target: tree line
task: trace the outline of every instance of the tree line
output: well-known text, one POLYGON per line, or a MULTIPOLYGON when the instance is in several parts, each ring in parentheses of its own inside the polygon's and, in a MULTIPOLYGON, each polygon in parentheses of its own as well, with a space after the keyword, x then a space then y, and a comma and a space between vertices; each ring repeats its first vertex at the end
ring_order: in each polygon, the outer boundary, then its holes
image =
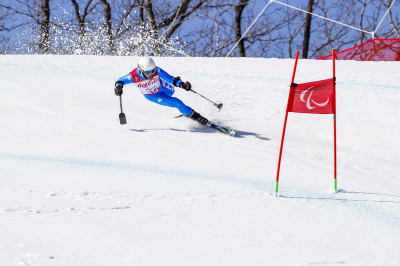
POLYGON ((376 31, 373 37, 386 38, 400 38, 400 3, 389 0, 309 0, 295 1, 283 0, 279 1, 259 0, 78 0, 0 0, 0 54, 85 54, 108 55, 143 55, 168 56, 183 55, 213 57, 218 56, 226 56, 237 43, 230 56, 271 57, 285 58, 294 56, 296 50, 300 50, 303 58, 314 58, 328 54, 333 47, 339 50, 359 44, 371 38, 370 32, 376 31), (307 13, 289 7, 280 3, 295 5, 297 8, 311 12, 307 13), (326 20, 309 14, 314 13, 332 20, 326 20), (386 13, 385 19, 379 24, 386 13), (333 20, 344 24, 334 23, 333 20), (265 11, 260 14, 265 6, 265 11))

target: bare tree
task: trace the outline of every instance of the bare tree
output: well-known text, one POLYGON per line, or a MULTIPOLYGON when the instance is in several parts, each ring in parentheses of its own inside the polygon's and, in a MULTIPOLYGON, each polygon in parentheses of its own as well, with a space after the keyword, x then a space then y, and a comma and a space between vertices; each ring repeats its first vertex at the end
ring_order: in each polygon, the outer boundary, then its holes
MULTIPOLYGON (((134 9, 138 7, 137 0, 132 0, 106 1, 86 0, 85 2, 73 0, 70 0, 75 16, 75 21, 74 25, 78 25, 77 31, 78 35, 78 45, 80 48, 79 52, 101 54, 128 54, 137 48, 137 43, 131 40, 133 36, 139 32, 141 23, 133 15, 134 9), (119 42, 124 42, 124 48, 117 48, 119 42)), ((71 29, 71 25, 62 25, 64 31, 71 29)))
POLYGON ((113 43, 112 24, 111 7, 109 3, 105 0, 99 0, 104 10, 105 29, 106 35, 107 40, 110 51, 110 54, 114 54, 115 53, 115 49, 113 43))
MULTIPOLYGON (((386 34, 387 38, 390 36, 395 35, 398 37, 396 38, 400 38, 400 25, 399 16, 398 12, 396 17, 393 16, 393 10, 391 9, 390 8, 388 16, 389 18, 389 23, 392 29, 389 33, 386 34)), ((393 1, 394 0, 388 0, 390 1, 386 4, 384 0, 381 0, 382 3, 386 8, 387 9, 392 5, 393 1)), ((399 6, 397 2, 397 9, 398 7, 399 6)))
POLYGON ((230 54, 230 56, 260 56, 265 57, 273 54, 275 48, 273 44, 275 41, 276 47, 281 47, 280 43, 284 38, 281 32, 287 21, 287 17, 279 18, 276 14, 282 10, 282 7, 278 5, 271 5, 261 14, 259 9, 254 8, 256 5, 254 1, 237 1, 235 5, 230 1, 215 1, 213 4, 202 10, 202 14, 205 18, 201 28, 195 34, 194 38, 196 41, 193 46, 200 48, 189 48, 197 51, 200 50, 203 56, 226 56, 234 46, 236 48, 230 54), (246 34, 240 42, 238 47, 235 46, 243 34, 240 29, 246 29, 246 34), (259 20, 255 21, 256 17, 259 20))
POLYGON ((39 22, 40 26, 40 38, 39 49, 41 54, 49 54, 50 52, 50 22, 50 10, 49 1, 51 0, 41 0, 41 18, 39 22))
POLYGON ((70 0, 74 8, 74 13, 76 18, 78 22, 80 33, 81 36, 84 36, 86 33, 87 32, 86 25, 87 16, 92 12, 95 7, 95 5, 92 5, 93 1, 94 0, 88 0, 85 5, 83 11, 84 12, 81 12, 80 7, 77 1, 75 0, 70 0))
MULTIPOLYGON (((6 26, 7 16, 8 18, 9 14, 7 10, 6 10, 2 7, 0 7, 0 33, 3 31, 7 31, 8 29, 6 26)), ((7 39, 4 35, 0 35, 0 54, 3 54, 7 52, 7 45, 8 37, 7 39)))
MULTIPOLYGON (((299 11, 294 11, 293 9, 285 8, 285 17, 289 18, 288 21, 284 24, 285 26, 285 43, 286 43, 285 47, 287 47, 289 57, 292 58, 294 57, 295 51, 300 49, 300 46, 297 41, 297 37, 301 34, 300 33, 304 26, 305 25, 300 22, 303 21, 302 16, 304 14, 299 11)), ((281 51, 281 56, 284 57, 283 51, 281 51)))
POLYGON ((8 30, 5 24, 6 20, 9 15, 8 10, 7 10, 2 7, 0 7, 0 31, 4 31, 8 30))
MULTIPOLYGON (((315 41, 312 46, 312 52, 310 57, 325 55, 331 53, 331 49, 334 48, 339 51, 343 47, 349 44, 357 44, 354 38, 346 38, 349 34, 354 33, 350 28, 327 20, 320 19, 315 21, 318 32, 315 36, 315 41)), ((333 3, 328 4, 325 0, 321 0, 316 8, 324 17, 333 19, 350 25, 354 25, 357 17, 353 8, 356 3, 356 0, 349 2, 346 0, 339 0, 333 3)))
POLYGON ((208 0, 181 0, 178 6, 172 4, 162 5, 157 5, 157 8, 154 8, 154 0, 144 0, 144 3, 140 6, 146 11, 147 17, 147 22, 149 26, 149 30, 152 38, 155 43, 155 47, 154 54, 157 55, 163 52, 163 46, 181 26, 186 20, 196 12, 205 6, 208 2, 208 0))
POLYGON ((228 41, 227 36, 231 36, 231 28, 227 25, 233 25, 228 21, 229 17, 223 14, 229 14, 233 10, 233 6, 220 1, 211 1, 202 8, 197 16, 197 24, 196 31, 190 31, 189 33, 181 34, 178 30, 178 33, 185 42, 188 48, 194 55, 207 56, 225 56, 224 52, 228 47, 228 46, 234 42, 234 38, 228 41))
MULTIPOLYGON (((360 7, 359 26, 360 29, 369 29, 373 22, 372 21, 366 21, 366 12, 368 7, 369 7, 373 0, 358 0, 359 4, 361 5, 360 7), (366 22, 367 22, 367 25, 363 24, 366 22)), ((363 43, 366 39, 367 37, 365 32, 361 32, 360 37, 360 43, 363 43)))
POLYGON ((247 5, 249 2, 249 0, 239 0, 239 2, 235 7, 235 41, 238 42, 239 54, 240 57, 244 57, 246 56, 244 43, 244 39, 241 39, 242 34, 241 29, 242 23, 242 14, 244 9, 247 5))
POLYGON ((102 34, 107 43, 108 51, 103 51, 104 48, 97 47, 101 54, 120 54, 117 47, 119 43, 124 43, 124 54, 135 51, 141 54, 150 53, 156 55, 161 55, 170 48, 165 47, 176 31, 189 17, 203 6, 208 1, 181 0, 179 5, 171 3, 164 3, 160 5, 159 1, 151 0, 126 0, 110 1, 104 0, 94 1, 86 0, 85 12, 80 12, 79 2, 75 0, 70 0, 73 5, 75 12, 75 16, 78 22, 81 36, 86 34, 86 29, 88 22, 84 17, 90 14, 94 15, 93 25, 98 25, 100 12, 104 19, 104 25, 102 34), (97 3, 101 4, 101 10, 97 8, 97 3), (152 47, 148 49, 143 47, 149 45, 152 47), (138 11, 139 16, 134 14, 138 11))
POLYGON ((306 17, 304 23, 304 34, 303 43, 302 58, 308 58, 309 46, 311 32, 311 28, 312 16, 313 15, 309 14, 313 12, 314 4, 314 0, 309 0, 308 3, 307 12, 306 17))
POLYGON ((32 20, 31 22, 27 21, 20 24, 21 25, 29 25, 32 21, 33 23, 32 27, 38 29, 39 35, 39 41, 35 45, 38 49, 40 54, 47 54, 51 52, 50 41, 50 0, 15 0, 10 3, 6 4, 1 4, 0 7, 6 9, 15 15, 26 17, 32 20))

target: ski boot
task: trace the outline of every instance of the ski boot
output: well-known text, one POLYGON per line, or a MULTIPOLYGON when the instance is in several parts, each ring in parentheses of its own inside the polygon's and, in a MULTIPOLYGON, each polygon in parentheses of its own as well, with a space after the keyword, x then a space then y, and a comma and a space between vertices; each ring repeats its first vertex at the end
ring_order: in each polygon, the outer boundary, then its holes
POLYGON ((200 115, 200 114, 193 110, 191 114, 188 117, 202 125, 207 125, 208 121, 209 123, 208 119, 200 115))

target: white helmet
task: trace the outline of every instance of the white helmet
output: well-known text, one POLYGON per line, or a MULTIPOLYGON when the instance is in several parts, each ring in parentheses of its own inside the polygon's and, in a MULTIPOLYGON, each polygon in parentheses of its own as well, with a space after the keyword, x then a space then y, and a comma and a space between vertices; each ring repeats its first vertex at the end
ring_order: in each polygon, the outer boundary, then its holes
POLYGON ((154 74, 156 70, 156 66, 154 62, 151 58, 146 56, 147 57, 141 57, 138 61, 138 67, 139 71, 142 75, 146 75, 154 74))

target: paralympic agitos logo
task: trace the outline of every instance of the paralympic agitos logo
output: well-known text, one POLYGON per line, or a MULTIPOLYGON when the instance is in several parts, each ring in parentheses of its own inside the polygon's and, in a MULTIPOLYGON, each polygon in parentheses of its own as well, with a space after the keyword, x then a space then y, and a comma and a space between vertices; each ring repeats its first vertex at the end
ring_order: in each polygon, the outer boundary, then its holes
POLYGON ((300 98, 302 102, 305 102, 308 109, 311 110, 317 107, 317 106, 321 107, 326 106, 329 102, 329 96, 326 101, 322 103, 319 103, 313 100, 312 98, 313 90, 310 90, 315 86, 311 86, 311 87, 305 90, 300 94, 300 98), (309 92, 307 100, 303 99, 307 96, 305 95, 309 92), (313 106, 312 107, 312 102, 315 105, 313 106))

